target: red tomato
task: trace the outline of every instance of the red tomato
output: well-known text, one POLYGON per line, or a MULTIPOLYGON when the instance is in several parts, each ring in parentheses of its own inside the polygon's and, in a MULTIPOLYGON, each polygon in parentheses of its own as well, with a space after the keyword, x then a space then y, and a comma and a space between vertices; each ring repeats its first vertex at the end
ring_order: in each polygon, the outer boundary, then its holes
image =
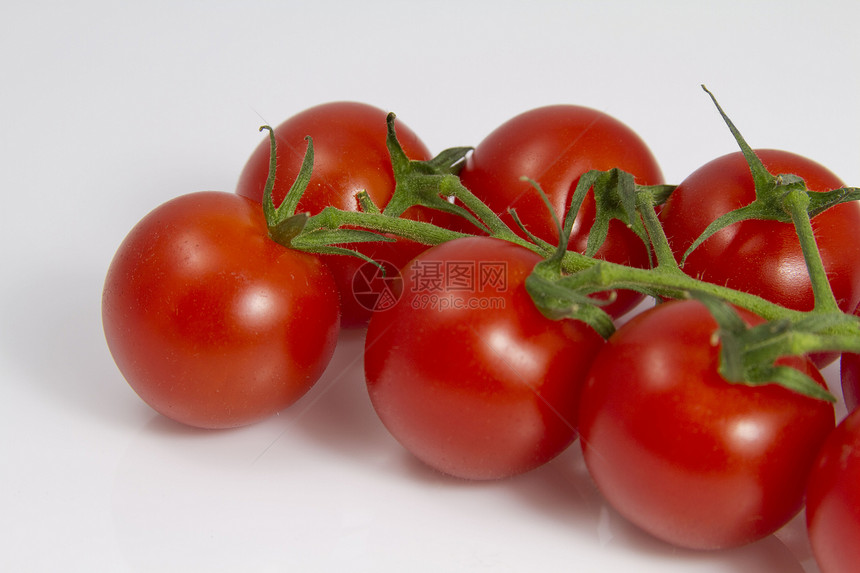
MULTIPOLYGON (((554 244, 558 244, 558 232, 546 205, 530 184, 521 180, 524 175, 539 183, 562 222, 579 179, 586 171, 619 168, 632 174, 639 185, 663 184, 662 173, 654 157, 641 138, 628 127, 614 118, 596 110, 572 105, 555 105, 535 109, 521 114, 506 122, 481 141, 470 156, 460 174, 462 184, 481 199, 515 230, 520 231, 507 210, 513 207, 521 220, 534 235, 554 244)), ((597 253, 598 258, 644 268, 649 266, 648 252, 642 240, 618 220, 611 220, 606 242, 597 253)), ((595 207, 593 195, 589 193, 577 215, 568 249, 585 252, 588 234, 594 221, 595 207)), ((606 308, 611 315, 618 316, 633 308, 643 297, 637 293, 628 291, 618 293, 618 299, 606 308)))
POLYGON ((841 355, 840 364, 840 372, 843 397, 847 410, 850 412, 857 408, 860 403, 860 355, 851 353, 845 353, 841 355))
MULTIPOLYGON (((378 207, 384 208, 394 192, 395 180, 386 143, 387 128, 385 111, 366 104, 351 102, 333 102, 312 107, 286 120, 275 128, 278 161, 273 195, 274 205, 279 205, 297 177, 306 149, 305 136, 313 137, 315 159, 310 183, 298 206, 297 212, 318 213, 328 205, 347 211, 359 211, 356 192, 366 191, 378 207)), ((364 261, 346 255, 328 255, 321 257, 331 269, 341 293, 343 325, 349 327, 366 325, 371 313, 353 296, 351 288, 353 277, 364 261)), ((270 143, 266 138, 257 147, 244 167, 238 182, 237 193, 261 202, 269 169, 270 143)), ((354 246, 357 250, 377 260, 384 260, 400 267, 427 246, 401 239, 394 244, 377 242, 354 246)), ((430 152, 414 133, 398 119, 396 123, 398 139, 408 157, 414 160, 430 160, 430 152)), ((452 217, 428 209, 412 208, 404 216, 446 225, 452 217)))
POLYGON ((807 508, 806 513, 809 536, 814 555, 822 573, 855 573, 860 562, 860 466, 860 410, 854 410, 827 439, 812 470, 807 491, 807 508))
POLYGON ((425 251, 404 269, 404 296, 391 310, 373 314, 366 337, 365 372, 371 400, 383 424, 406 449, 431 467, 451 475, 469 479, 496 479, 525 472, 553 458, 575 439, 579 388, 594 354, 604 340, 582 322, 548 320, 536 309, 523 283, 541 257, 518 245, 487 237, 472 237, 453 240, 425 251))
MULTIPOLYGON (((796 310, 811 310, 814 302, 810 280, 794 227, 791 223, 751 220, 731 225, 710 237, 689 256, 683 269, 689 275, 756 295, 796 310)), ((660 213, 664 229, 678 260, 712 221, 728 212, 752 202, 756 196, 750 170, 741 153, 737 152, 713 160, 692 173, 675 190, 660 213)), ((840 307, 846 312, 854 311, 860 299, 860 243, 848 240, 860 225, 860 202, 851 202, 838 205, 814 217, 812 223, 830 283, 840 307)), ((801 156, 778 150, 756 150, 757 155, 770 172, 776 174, 794 174, 804 179, 811 191, 826 191, 843 187, 843 183, 823 166, 801 156)), ((827 360, 815 360, 821 366, 837 356, 829 354, 827 360)))
POLYGON ((337 289, 327 268, 315 256, 287 249, 268 238, 266 223, 260 205, 232 193, 202 192, 185 195, 165 203, 143 218, 122 242, 108 270, 103 295, 103 324, 108 346, 120 371, 139 396, 157 411, 184 424, 206 428, 227 428, 258 421, 288 406, 304 394, 320 376, 331 358, 339 330, 339 306, 337 289))
MULTIPOLYGON (((712 339, 717 324, 703 304, 691 300, 666 302, 639 315, 618 329, 596 357, 581 395, 580 434, 586 464, 600 491, 620 514, 658 538, 685 548, 710 549, 738 546, 761 538, 780 528, 801 509, 806 479, 820 445, 836 424, 831 404, 803 396, 776 385, 753 387, 727 383, 718 372, 719 346, 712 339)), ((824 383, 816 368, 809 361, 797 359, 786 362, 824 383)))

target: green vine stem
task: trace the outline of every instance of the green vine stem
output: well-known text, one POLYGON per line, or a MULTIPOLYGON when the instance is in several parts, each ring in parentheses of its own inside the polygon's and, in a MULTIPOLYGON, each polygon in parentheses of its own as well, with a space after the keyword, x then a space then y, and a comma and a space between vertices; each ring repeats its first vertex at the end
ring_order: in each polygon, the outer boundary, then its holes
MULTIPOLYGON (((745 218, 767 218, 794 222, 815 292, 815 307, 809 312, 793 310, 748 293, 705 282, 684 274, 675 258, 655 210, 670 194, 673 186, 636 186, 631 175, 618 170, 587 172, 578 182, 563 224, 557 221, 561 232, 558 246, 537 240, 524 228, 524 237, 506 225, 501 218, 462 184, 457 174, 470 147, 450 148, 429 161, 408 160, 396 138, 393 113, 388 115, 388 145, 396 181, 395 194, 382 210, 360 192, 358 199, 363 211, 354 212, 328 207, 316 215, 295 212, 310 178, 313 162, 313 143, 310 139, 301 171, 280 207, 275 209, 271 198, 276 152, 274 133, 268 125, 272 160, 263 203, 272 239, 285 246, 305 252, 347 254, 371 260, 351 248, 351 244, 372 241, 393 241, 398 236, 431 246, 471 235, 400 216, 409 208, 418 205, 451 213, 469 220, 478 232, 525 247, 543 258, 525 284, 539 310, 552 319, 572 318, 584 321, 605 337, 611 336, 615 325, 592 295, 602 291, 634 290, 659 299, 696 298, 709 306, 720 324, 719 332, 724 341, 723 374, 729 380, 748 384, 776 382, 817 398, 833 399, 808 379, 799 379, 794 370, 775 366, 773 361, 782 356, 827 351, 860 353, 860 318, 840 312, 826 277, 811 225, 811 217, 832 205, 860 198, 860 189, 848 188, 825 193, 810 193, 799 177, 769 174, 717 103, 712 93, 708 92, 745 154, 756 184, 757 201, 716 220, 693 245, 692 250, 719 229, 745 218), (602 244, 609 218, 619 218, 642 238, 652 254, 653 268, 643 269, 599 260, 591 256, 602 244), (598 215, 586 254, 566 250, 575 215, 587 191, 595 193, 598 215), (767 321, 763 326, 739 328, 733 307, 744 308, 767 321)), ((543 193, 534 181, 535 193, 543 193)))
POLYGON ((829 283, 821 256, 815 238, 808 209, 810 204, 809 196, 802 187, 796 186, 790 190, 783 196, 782 203, 785 209, 790 215, 796 231, 810 278, 814 297, 814 307, 816 311, 827 312, 840 312, 837 302, 829 283))

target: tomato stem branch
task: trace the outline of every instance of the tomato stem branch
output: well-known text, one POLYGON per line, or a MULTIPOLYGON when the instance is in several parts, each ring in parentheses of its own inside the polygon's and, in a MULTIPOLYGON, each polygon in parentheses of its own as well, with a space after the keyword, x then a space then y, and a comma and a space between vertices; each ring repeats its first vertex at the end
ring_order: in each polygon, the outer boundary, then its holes
POLYGON ((523 245, 531 244, 518 236, 495 212, 463 185, 457 175, 450 175, 440 179, 440 192, 444 195, 459 201, 483 223, 489 231, 490 236, 523 245))
POLYGON ((795 227, 810 279, 814 297, 814 307, 815 311, 832 312, 839 312, 840 310, 828 280, 826 272, 814 234, 808 209, 810 202, 809 196, 805 189, 795 186, 784 195, 782 202, 785 209, 790 215, 795 227))
POLYGON ((526 233, 522 236, 460 182, 457 172, 469 148, 453 148, 428 161, 412 161, 405 155, 396 138, 393 113, 388 116, 388 145, 396 181, 394 196, 382 210, 365 195, 358 197, 363 211, 354 212, 328 207, 315 215, 293 213, 309 181, 313 160, 313 146, 310 138, 302 170, 279 208, 275 209, 271 197, 276 161, 274 134, 270 131, 272 161, 263 204, 272 238, 283 245, 306 252, 348 254, 368 258, 350 248, 353 243, 387 241, 400 237, 431 246, 471 235, 403 217, 408 208, 420 206, 463 217, 489 236, 525 247, 543 258, 525 283, 540 311, 554 319, 573 318, 585 321, 605 337, 615 329, 611 319, 591 296, 603 291, 632 290, 657 298, 672 299, 694 298, 704 301, 725 319, 729 305, 748 310, 769 322, 749 329, 738 327, 738 319, 727 318, 728 328, 721 330, 736 350, 723 366, 741 368, 740 381, 769 380, 771 375, 804 392, 813 392, 807 382, 772 362, 782 355, 830 351, 860 352, 860 318, 839 311, 815 239, 811 217, 826 206, 855 198, 857 189, 840 190, 812 199, 803 181, 793 175, 770 175, 717 104, 746 157, 756 184, 757 198, 752 204, 714 222, 700 238, 699 243, 716 230, 745 218, 758 217, 794 223, 816 296, 814 310, 807 312, 789 309, 755 295, 699 280, 682 272, 657 215, 655 203, 672 191, 667 185, 660 189, 635 186, 632 175, 617 170, 588 172, 580 178, 561 229, 559 244, 552 245, 526 233), (564 236, 569 233, 584 196, 592 188, 611 217, 619 218, 643 239, 656 261, 654 268, 640 268, 598 260, 593 255, 605 238, 606 221, 602 221, 594 239, 589 235, 588 255, 568 250, 564 236))
POLYGON ((345 211, 332 207, 326 207, 318 214, 308 218, 303 233, 312 233, 318 230, 337 230, 346 227, 355 227, 368 231, 376 233, 379 241, 387 240, 382 234, 388 234, 412 240, 427 245, 435 245, 470 235, 442 228, 430 223, 398 217, 391 217, 382 213, 345 211))
POLYGON ((679 274, 682 274, 661 224, 654 205, 653 196, 650 192, 636 192, 636 206, 643 220, 657 264, 657 268, 664 269, 672 269, 679 274))

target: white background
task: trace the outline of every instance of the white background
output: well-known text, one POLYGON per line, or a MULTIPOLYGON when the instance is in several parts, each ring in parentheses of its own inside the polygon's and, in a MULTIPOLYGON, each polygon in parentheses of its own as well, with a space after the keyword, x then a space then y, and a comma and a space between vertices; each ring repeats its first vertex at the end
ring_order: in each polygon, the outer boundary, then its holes
POLYGON ((759 544, 726 553, 692 553, 673 549, 638 532, 605 506, 589 482, 576 447, 538 471, 502 483, 472 484, 441 477, 414 461, 384 432, 363 393, 360 334, 346 335, 323 381, 294 407, 259 425, 233 431, 207 432, 186 429, 155 415, 127 386, 110 360, 100 327, 100 290, 111 255, 131 226, 149 210, 177 194, 210 189, 231 191, 264 123, 274 124, 311 105, 337 99, 361 100, 395 112, 434 150, 475 143, 509 117, 538 105, 567 102, 594 106, 628 123, 651 145, 669 182, 676 183, 699 165, 736 147, 700 85, 707 83, 754 147, 784 147, 826 164, 849 184, 860 186, 860 5, 852 0, 675 2, 570 1, 300 2, 36 2, 0 7, 0 255, 0 569, 7 571, 502 571, 814 573, 801 518, 759 544))

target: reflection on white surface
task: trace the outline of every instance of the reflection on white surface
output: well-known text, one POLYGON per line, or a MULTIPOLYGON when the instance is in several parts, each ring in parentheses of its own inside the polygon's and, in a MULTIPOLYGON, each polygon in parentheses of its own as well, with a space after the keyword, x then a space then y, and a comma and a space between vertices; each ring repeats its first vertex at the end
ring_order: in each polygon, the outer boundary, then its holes
MULTIPOLYGON (((111 571, 373 571, 567 571, 575 565, 577 572, 814 573, 801 519, 760 543, 730 552, 701 554, 676 550, 642 533, 606 506, 587 475, 577 443, 549 465, 514 479, 488 483, 470 483, 437 474, 410 456, 386 432, 373 411, 365 391, 361 364, 362 336, 345 333, 329 368, 316 387, 290 409, 260 424, 235 430, 210 432, 183 427, 153 413, 134 396, 112 366, 96 332, 81 338, 71 354, 94 362, 72 379, 78 391, 62 386, 63 366, 42 363, 32 371, 45 381, 33 397, 34 386, 15 386, 21 412, 43 412, 39 417, 7 416, 21 429, 15 442, 22 452, 9 467, 18 475, 3 494, 16 496, 10 506, 17 516, 11 535, 17 549, 9 570, 74 570, 63 563, 112 563, 111 571), (44 552, 42 539, 59 539, 61 552, 44 552), (99 551, 83 549, 98 540, 99 551)), ((21 352, 28 343, 43 339, 43 331, 35 322, 29 330, 19 331, 21 352)), ((27 316, 35 318, 58 317, 62 298, 27 316)), ((20 366, 39 364, 22 354, 20 366)))
POLYGON ((360 360, 361 338, 354 336, 339 347, 332 367, 319 386, 286 413, 256 426, 230 431, 209 432, 185 428, 156 415, 133 436, 117 467, 110 497, 117 544, 130 571, 198 570, 408 571, 539 571, 622 572, 712 572, 801 573, 800 552, 773 537, 746 548, 720 553, 697 553, 675 549, 644 534, 606 506, 587 475, 577 444, 545 467, 513 479, 496 482, 468 482, 441 475, 412 458, 383 429, 364 394, 360 360))

